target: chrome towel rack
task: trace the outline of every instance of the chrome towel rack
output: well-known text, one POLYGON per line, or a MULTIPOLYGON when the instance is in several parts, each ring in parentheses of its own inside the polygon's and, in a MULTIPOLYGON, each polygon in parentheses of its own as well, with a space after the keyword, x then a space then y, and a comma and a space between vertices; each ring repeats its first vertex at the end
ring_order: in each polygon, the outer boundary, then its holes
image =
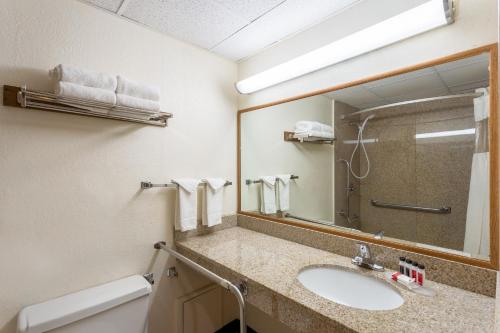
MULTIPOLYGON (((246 185, 249 185, 258 183, 262 183, 262 180, 256 180, 246 179, 245 182, 246 185)), ((294 180, 295 179, 299 179, 299 176, 295 175, 291 175, 290 179, 294 180)), ((275 179, 278 180, 278 178, 275 179)))
MULTIPOLYGON (((141 189, 149 189, 155 187, 176 187, 180 186, 174 181, 169 182, 171 183, 161 184, 154 184, 150 182, 142 181, 141 184, 141 189)), ((232 182, 230 181, 226 181, 224 185, 224 186, 228 186, 232 185, 232 182)), ((206 180, 202 180, 200 183, 200 185, 204 185, 208 184, 206 180)))
POLYGON ((179 253, 173 249, 166 246, 166 242, 161 241, 154 244, 154 249, 161 249, 167 252, 172 255, 176 258, 190 267, 216 283, 233 294, 237 299, 239 305, 240 325, 240 333, 247 333, 246 318, 246 305, 244 297, 242 292, 237 286, 202 266, 188 258, 179 253))
POLYGON ((399 204, 394 204, 390 203, 380 202, 376 200, 371 200, 372 207, 373 206, 383 208, 389 208, 394 209, 407 210, 423 212, 439 214, 450 214, 451 212, 451 207, 447 206, 439 207, 440 208, 422 207, 409 205, 399 204))
POLYGON ((28 90, 25 86, 19 87, 9 86, 5 85, 3 89, 4 93, 4 105, 24 108, 73 114, 126 121, 150 125, 165 127, 168 119, 174 116, 170 113, 159 111, 152 111, 115 105, 96 101, 59 96, 52 93, 34 90, 28 90))

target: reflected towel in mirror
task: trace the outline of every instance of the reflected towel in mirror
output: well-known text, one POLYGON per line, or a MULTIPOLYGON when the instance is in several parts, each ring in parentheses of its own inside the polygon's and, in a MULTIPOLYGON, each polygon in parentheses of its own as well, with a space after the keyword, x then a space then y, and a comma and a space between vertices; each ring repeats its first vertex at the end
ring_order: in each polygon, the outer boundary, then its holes
POLYGON ((290 184, 291 174, 282 174, 278 175, 275 176, 278 180, 278 188, 277 192, 278 194, 278 198, 279 208, 281 212, 288 211, 290 208, 290 199, 289 201, 290 193, 290 184))
POLYGON ((275 190, 276 176, 261 176, 260 179, 262 180, 260 193, 261 203, 260 207, 261 213, 266 214, 272 214, 276 213, 276 194, 275 190))

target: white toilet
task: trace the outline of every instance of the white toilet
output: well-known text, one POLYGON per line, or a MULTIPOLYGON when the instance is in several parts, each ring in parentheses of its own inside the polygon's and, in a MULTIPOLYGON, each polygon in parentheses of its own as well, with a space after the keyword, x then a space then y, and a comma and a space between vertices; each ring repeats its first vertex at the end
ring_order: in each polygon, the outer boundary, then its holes
POLYGON ((61 333, 142 333, 146 332, 148 315, 149 297, 151 290, 151 286, 142 276, 137 275, 81 291, 45 302, 29 306, 21 310, 18 317, 18 333, 38 333, 42 332, 61 333))

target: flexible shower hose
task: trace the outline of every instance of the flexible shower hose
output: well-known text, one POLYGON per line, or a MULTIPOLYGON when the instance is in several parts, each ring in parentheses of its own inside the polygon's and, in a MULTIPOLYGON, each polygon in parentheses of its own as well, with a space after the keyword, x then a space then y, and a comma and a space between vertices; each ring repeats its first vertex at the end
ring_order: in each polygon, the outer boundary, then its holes
POLYGON ((369 120, 373 118, 374 116, 375 115, 370 115, 363 121, 362 125, 358 126, 358 135, 356 145, 352 153, 350 161, 349 166, 350 171, 354 178, 359 179, 359 180, 364 179, 369 175, 370 169, 370 162, 363 140, 363 132, 369 120), (362 149, 366 159, 367 163, 367 167, 366 171, 364 175, 358 175, 354 172, 352 168, 354 156, 360 145, 361 145, 361 149, 362 149))

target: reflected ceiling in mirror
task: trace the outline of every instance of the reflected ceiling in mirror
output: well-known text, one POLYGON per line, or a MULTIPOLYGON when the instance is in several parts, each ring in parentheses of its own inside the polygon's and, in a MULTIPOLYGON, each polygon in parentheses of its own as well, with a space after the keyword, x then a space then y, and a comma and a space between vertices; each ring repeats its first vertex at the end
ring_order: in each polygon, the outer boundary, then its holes
POLYGON ((294 221, 302 225, 322 225, 370 239, 380 239, 408 246, 476 260, 490 261, 491 242, 490 223, 496 224, 490 216, 490 165, 491 137, 489 121, 492 111, 490 107, 490 87, 495 80, 490 79, 491 49, 466 56, 457 57, 396 75, 381 75, 379 80, 367 80, 362 84, 260 108, 256 108, 250 112, 240 111, 240 211, 281 220, 294 221))

